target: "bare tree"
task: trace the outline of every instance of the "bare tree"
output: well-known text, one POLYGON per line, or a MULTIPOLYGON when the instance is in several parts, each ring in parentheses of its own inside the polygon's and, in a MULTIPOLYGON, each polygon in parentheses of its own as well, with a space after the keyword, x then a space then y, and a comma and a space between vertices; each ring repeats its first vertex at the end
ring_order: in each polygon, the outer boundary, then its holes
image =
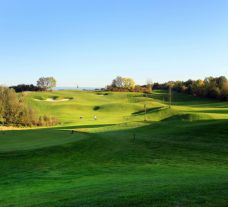
POLYGON ((57 81, 52 77, 41 77, 37 82, 37 86, 43 89, 44 91, 51 90, 55 87, 56 87, 56 83, 57 81))

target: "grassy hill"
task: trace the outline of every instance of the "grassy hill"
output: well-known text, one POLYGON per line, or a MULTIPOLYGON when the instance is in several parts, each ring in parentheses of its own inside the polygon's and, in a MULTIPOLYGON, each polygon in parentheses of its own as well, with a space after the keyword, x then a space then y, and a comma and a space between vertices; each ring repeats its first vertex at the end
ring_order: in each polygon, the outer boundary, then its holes
POLYGON ((57 91, 53 92, 43 92, 25 93, 25 100, 41 115, 48 115, 55 116, 61 121, 61 125, 51 128, 39 128, 3 131, 0 136, 0 206, 14 206, 33 207, 44 206, 48 207, 73 206, 164 206, 227 206, 228 200, 228 103, 216 102, 209 99, 199 98, 177 93, 173 93, 173 106, 169 109, 167 105, 168 96, 166 91, 156 91, 149 95, 136 93, 88 92, 76 91, 57 91), (147 114, 145 123, 144 106, 145 102, 147 106, 147 114), (98 120, 93 120, 95 115, 98 120), (71 130, 75 131, 72 135, 71 130))

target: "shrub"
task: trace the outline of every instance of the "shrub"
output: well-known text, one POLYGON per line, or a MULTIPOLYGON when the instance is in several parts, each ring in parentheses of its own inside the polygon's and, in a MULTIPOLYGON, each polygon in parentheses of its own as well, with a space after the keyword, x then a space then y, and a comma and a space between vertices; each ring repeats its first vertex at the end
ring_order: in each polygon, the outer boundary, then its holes
POLYGON ((13 89, 17 92, 32 91, 42 91, 42 88, 38 87, 39 86, 35 86, 32 84, 28 85, 24 84, 19 84, 21 85, 13 86, 9 87, 13 89))
POLYGON ((59 123, 57 119, 50 117, 47 116, 36 118, 34 110, 28 106, 25 103, 22 95, 16 94, 16 92, 12 89, 5 87, 0 86, 0 122, 4 125, 26 126, 48 126, 55 125, 59 123))

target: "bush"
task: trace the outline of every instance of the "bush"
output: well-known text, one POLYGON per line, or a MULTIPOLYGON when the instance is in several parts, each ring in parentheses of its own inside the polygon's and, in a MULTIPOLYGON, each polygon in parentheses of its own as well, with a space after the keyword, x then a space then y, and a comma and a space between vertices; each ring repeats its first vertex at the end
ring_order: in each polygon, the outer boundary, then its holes
POLYGON ((32 91, 42 91, 42 88, 35 86, 32 84, 29 85, 21 84, 16 86, 13 86, 9 87, 13 89, 17 92, 32 91))
POLYGON ((55 125, 59 123, 55 118, 52 118, 45 116, 42 118, 36 118, 34 110, 26 105, 23 99, 22 95, 15 94, 17 93, 12 89, 5 87, 0 87, 0 123, 4 125, 26 126, 50 126, 55 125))

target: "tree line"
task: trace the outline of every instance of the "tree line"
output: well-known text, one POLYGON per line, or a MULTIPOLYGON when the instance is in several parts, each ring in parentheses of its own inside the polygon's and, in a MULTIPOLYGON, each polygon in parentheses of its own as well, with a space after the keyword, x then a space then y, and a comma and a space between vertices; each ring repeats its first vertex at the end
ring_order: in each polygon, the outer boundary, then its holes
POLYGON ((203 80, 197 79, 199 80, 190 80, 192 79, 185 81, 170 81, 162 84, 156 83, 152 86, 154 90, 159 89, 167 89, 170 87, 175 91, 192 95, 194 96, 203 97, 216 99, 222 101, 228 101, 228 81, 226 77, 225 76, 222 76, 218 77, 208 77, 203 80))
POLYGON ((137 85, 133 79, 119 76, 117 76, 112 82, 111 84, 106 87, 106 90, 113 91, 125 92, 127 91, 132 92, 136 92, 151 93, 153 89, 154 90, 162 89, 167 90, 170 88, 175 91, 178 92, 189 94, 195 96, 211 98, 216 99, 223 101, 228 101, 228 81, 226 77, 225 76, 215 77, 208 77, 203 80, 198 79, 198 80, 176 81, 169 81, 165 83, 153 83, 149 81, 144 85, 137 85))
POLYGON ((56 88, 56 83, 57 83, 56 79, 53 77, 42 77, 37 80, 37 85, 29 84, 30 85, 23 84, 21 84, 14 86, 9 87, 13 89, 17 92, 30 91, 47 91, 52 90, 55 86, 56 88))
MULTIPOLYGON (((192 80, 190 79, 186 81, 171 81, 164 83, 152 83, 152 81, 148 81, 145 85, 137 85, 132 78, 126 77, 117 76, 112 82, 111 84, 107 86, 104 90, 112 91, 127 92, 137 92, 150 93, 154 90, 159 89, 164 89, 166 90, 170 88, 175 91, 188 94, 195 96, 211 98, 216 99, 223 101, 228 101, 228 81, 225 76, 215 77, 208 77, 203 80, 197 79, 199 80, 192 80)), ((37 82, 37 86, 31 85, 26 85, 24 84, 16 86, 11 86, 16 92, 31 91, 45 91, 52 90, 56 85, 56 80, 52 77, 41 77, 37 82)))
POLYGON ((0 124, 3 125, 10 126, 8 125, 17 126, 50 126, 58 124, 59 122, 56 118, 45 116, 47 115, 37 117, 35 112, 32 108, 27 105, 24 99, 23 93, 21 93, 17 94, 14 89, 11 89, 7 87, 0 86, 0 124))

